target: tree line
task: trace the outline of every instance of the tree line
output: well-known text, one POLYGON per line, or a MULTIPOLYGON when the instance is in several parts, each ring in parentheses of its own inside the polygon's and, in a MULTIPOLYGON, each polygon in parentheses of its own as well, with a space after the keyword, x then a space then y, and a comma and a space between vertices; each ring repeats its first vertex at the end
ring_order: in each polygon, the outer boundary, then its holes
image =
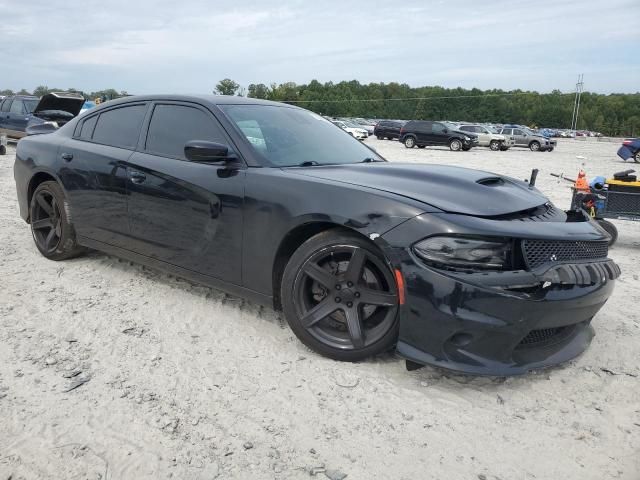
MULTIPOLYGON (((297 84, 292 82, 265 84, 250 84, 246 90, 233 80, 226 78, 218 82, 213 93, 223 95, 245 95, 249 97, 291 103, 324 115, 337 116, 396 119, 421 119, 522 124, 534 127, 570 128, 576 95, 555 90, 550 93, 516 90, 445 88, 438 86, 413 87, 395 82, 362 84, 356 80, 324 83, 313 80, 307 84, 297 84)), ((594 131, 611 136, 640 136, 640 93, 626 94, 600 94, 584 92, 581 99, 577 129, 594 131)), ((111 99, 129 95, 126 91, 110 89, 87 93, 74 89, 61 89, 39 86, 32 93, 23 89, 15 94, 32 94, 40 96, 51 91, 68 91, 81 93, 88 99, 102 98, 111 99)), ((0 95, 14 94, 12 90, 0 90, 0 95)))

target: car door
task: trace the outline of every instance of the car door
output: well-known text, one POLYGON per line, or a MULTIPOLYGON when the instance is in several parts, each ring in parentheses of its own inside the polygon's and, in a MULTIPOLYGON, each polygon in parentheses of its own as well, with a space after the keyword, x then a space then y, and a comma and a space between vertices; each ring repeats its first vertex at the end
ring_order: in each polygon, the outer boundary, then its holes
POLYGON ((146 256, 235 284, 241 284, 241 255, 245 168, 241 162, 208 164, 189 161, 184 156, 184 146, 188 141, 203 140, 226 144, 233 149, 231 141, 211 112, 200 105, 182 102, 158 102, 153 105, 146 122, 146 136, 140 140, 139 150, 127 161, 129 199, 128 208, 133 250, 146 256))
POLYGON ((433 122, 430 137, 432 145, 447 145, 449 137, 449 130, 447 126, 439 122, 433 122))
MULTIPOLYGON (((508 138, 510 137, 514 139, 515 142, 515 138, 513 134, 513 129, 509 128, 502 128, 504 129, 500 130, 500 134, 501 134, 508 138)), ((517 142, 513 144, 517 146, 517 142)))
POLYGON ((28 115, 25 109, 24 102, 21 98, 14 98, 9 110, 7 120, 7 126, 8 130, 15 132, 25 132, 28 120, 28 115))
POLYGON ((89 115, 76 125, 73 136, 61 146, 58 153, 61 161, 60 178, 69 196, 76 233, 81 236, 125 249, 129 243, 130 233, 127 212, 127 161, 138 143, 148 104, 142 102, 118 106, 89 115))
POLYGON ((418 121, 415 125, 415 131, 417 139, 417 143, 423 145, 432 145, 431 132, 431 126, 432 122, 428 121, 418 121))
POLYGON ((523 130, 517 128, 513 128, 513 135, 515 138, 517 147, 518 146, 527 146, 528 144, 528 140, 527 136, 523 130))

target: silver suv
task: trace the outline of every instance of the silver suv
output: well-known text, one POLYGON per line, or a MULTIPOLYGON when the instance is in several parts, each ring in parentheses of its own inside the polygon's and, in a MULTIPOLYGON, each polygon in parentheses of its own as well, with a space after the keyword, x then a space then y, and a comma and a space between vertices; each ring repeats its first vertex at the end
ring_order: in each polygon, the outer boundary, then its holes
POLYGON ((528 148, 533 151, 553 151, 556 145, 556 140, 548 138, 540 134, 534 132, 525 127, 504 127, 500 132, 501 134, 515 137, 515 146, 528 148))
POLYGON ((465 132, 469 132, 475 134, 478 138, 478 145, 481 146, 488 147, 494 151, 506 151, 512 146, 514 146, 516 142, 514 136, 500 134, 488 127, 482 125, 472 124, 459 124, 458 129, 465 132))

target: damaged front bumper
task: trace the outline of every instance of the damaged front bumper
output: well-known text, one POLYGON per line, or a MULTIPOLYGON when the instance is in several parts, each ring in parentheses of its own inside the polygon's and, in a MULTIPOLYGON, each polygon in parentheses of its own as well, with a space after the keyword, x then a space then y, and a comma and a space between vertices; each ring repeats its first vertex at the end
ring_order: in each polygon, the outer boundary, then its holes
MULTIPOLYGON (((426 265, 408 248, 393 248, 394 240, 418 227, 408 223, 386 239, 390 244, 388 253, 402 272, 405 286, 405 304, 401 306, 399 339, 396 351, 409 361, 421 365, 431 365, 475 375, 517 375, 563 363, 577 356, 587 348, 594 334, 590 321, 611 295, 615 280, 620 274, 620 268, 611 259, 583 260, 573 262, 547 263, 536 268, 510 271, 487 271, 468 273, 444 270, 426 265)), ((480 224, 485 224, 481 234, 488 235, 491 226, 496 226, 498 236, 507 229, 513 238, 523 238, 535 234, 529 222, 499 222, 480 219, 466 220, 453 215, 445 216, 428 215, 421 224, 441 230, 443 221, 449 225, 445 231, 468 234, 480 224), (447 222, 453 217, 456 223, 447 222)), ((563 225, 567 234, 581 241, 607 239, 592 222, 566 223, 555 222, 549 229, 551 234, 563 225)), ((543 224, 535 222, 536 239, 545 234, 543 224)))

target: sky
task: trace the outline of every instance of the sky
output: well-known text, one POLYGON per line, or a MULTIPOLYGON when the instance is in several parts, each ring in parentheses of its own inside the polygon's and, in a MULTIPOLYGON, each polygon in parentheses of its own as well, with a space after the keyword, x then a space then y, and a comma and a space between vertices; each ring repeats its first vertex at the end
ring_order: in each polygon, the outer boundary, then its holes
POLYGON ((138 0, 64 0, 0 0, 0 89, 33 89, 38 85, 94 91, 110 88, 136 94, 161 93, 211 93, 218 80, 229 77, 245 87, 253 83, 358 80, 363 83, 395 81, 413 86, 436 85, 447 87, 574 91, 578 73, 584 73, 584 90, 603 93, 640 91, 640 0, 560 2, 553 0, 520 1, 464 0, 430 1, 323 1, 284 0, 276 1, 138 0))

